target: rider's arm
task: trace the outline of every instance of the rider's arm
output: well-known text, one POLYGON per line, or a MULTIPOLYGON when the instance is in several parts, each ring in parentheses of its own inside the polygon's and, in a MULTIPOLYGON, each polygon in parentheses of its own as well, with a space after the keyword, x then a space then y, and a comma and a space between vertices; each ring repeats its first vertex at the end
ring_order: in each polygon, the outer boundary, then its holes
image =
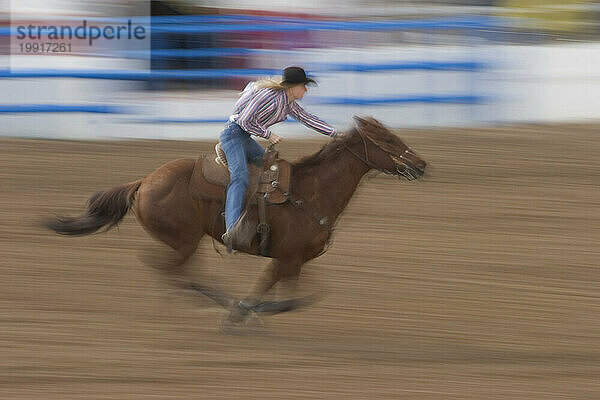
POLYGON ((261 90, 252 98, 241 113, 237 116, 236 123, 248 132, 254 135, 262 137, 266 139, 270 137, 271 133, 268 129, 256 121, 263 115, 268 115, 272 113, 275 106, 275 94, 269 90, 261 90))
POLYGON ((290 113, 294 118, 308 127, 328 136, 335 137, 337 133, 335 129, 317 117, 309 113, 302 108, 298 103, 294 101, 290 105, 290 113))

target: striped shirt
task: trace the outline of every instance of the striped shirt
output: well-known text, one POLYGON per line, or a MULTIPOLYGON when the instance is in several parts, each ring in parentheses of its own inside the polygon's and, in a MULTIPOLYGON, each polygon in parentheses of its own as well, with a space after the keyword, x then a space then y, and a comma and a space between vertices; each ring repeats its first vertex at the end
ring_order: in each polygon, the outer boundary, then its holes
POLYGON ((290 115, 308 127, 326 135, 334 137, 337 134, 335 129, 315 116, 307 112, 298 104, 294 100, 290 103, 285 90, 278 90, 266 88, 258 89, 254 88, 254 82, 250 82, 245 88, 237 102, 234 108, 234 112, 230 119, 231 122, 235 122, 245 130, 251 134, 268 139, 271 135, 269 127, 279 122, 283 121, 290 115))

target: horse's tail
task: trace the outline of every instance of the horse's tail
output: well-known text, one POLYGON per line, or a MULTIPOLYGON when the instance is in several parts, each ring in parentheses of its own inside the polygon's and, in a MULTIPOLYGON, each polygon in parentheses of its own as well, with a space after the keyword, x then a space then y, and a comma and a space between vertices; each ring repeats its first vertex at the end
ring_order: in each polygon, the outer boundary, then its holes
POLYGON ((141 179, 130 183, 114 187, 108 190, 95 193, 88 201, 84 214, 78 217, 67 217, 57 216, 45 222, 46 227, 60 234, 67 235, 85 235, 93 233, 106 226, 105 232, 118 224, 132 206, 136 193, 142 182, 141 179))

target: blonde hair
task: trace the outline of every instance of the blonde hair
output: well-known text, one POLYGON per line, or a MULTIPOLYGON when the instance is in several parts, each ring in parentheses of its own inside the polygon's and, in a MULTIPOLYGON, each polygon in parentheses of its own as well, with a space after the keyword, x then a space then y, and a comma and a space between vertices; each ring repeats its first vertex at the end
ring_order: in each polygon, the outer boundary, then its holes
POLYGON ((266 78, 258 80, 254 83, 254 87, 258 89, 269 88, 267 89, 281 90, 285 90, 293 86, 287 83, 282 83, 282 77, 269 77, 271 78, 266 78))

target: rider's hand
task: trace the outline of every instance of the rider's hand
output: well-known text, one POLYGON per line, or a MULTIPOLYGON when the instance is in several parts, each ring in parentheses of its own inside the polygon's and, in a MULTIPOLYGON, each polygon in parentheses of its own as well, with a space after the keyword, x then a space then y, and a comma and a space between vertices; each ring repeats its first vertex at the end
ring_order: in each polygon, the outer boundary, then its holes
POLYGON ((274 145, 280 142, 282 139, 281 137, 273 133, 272 132, 268 140, 270 144, 274 145))

